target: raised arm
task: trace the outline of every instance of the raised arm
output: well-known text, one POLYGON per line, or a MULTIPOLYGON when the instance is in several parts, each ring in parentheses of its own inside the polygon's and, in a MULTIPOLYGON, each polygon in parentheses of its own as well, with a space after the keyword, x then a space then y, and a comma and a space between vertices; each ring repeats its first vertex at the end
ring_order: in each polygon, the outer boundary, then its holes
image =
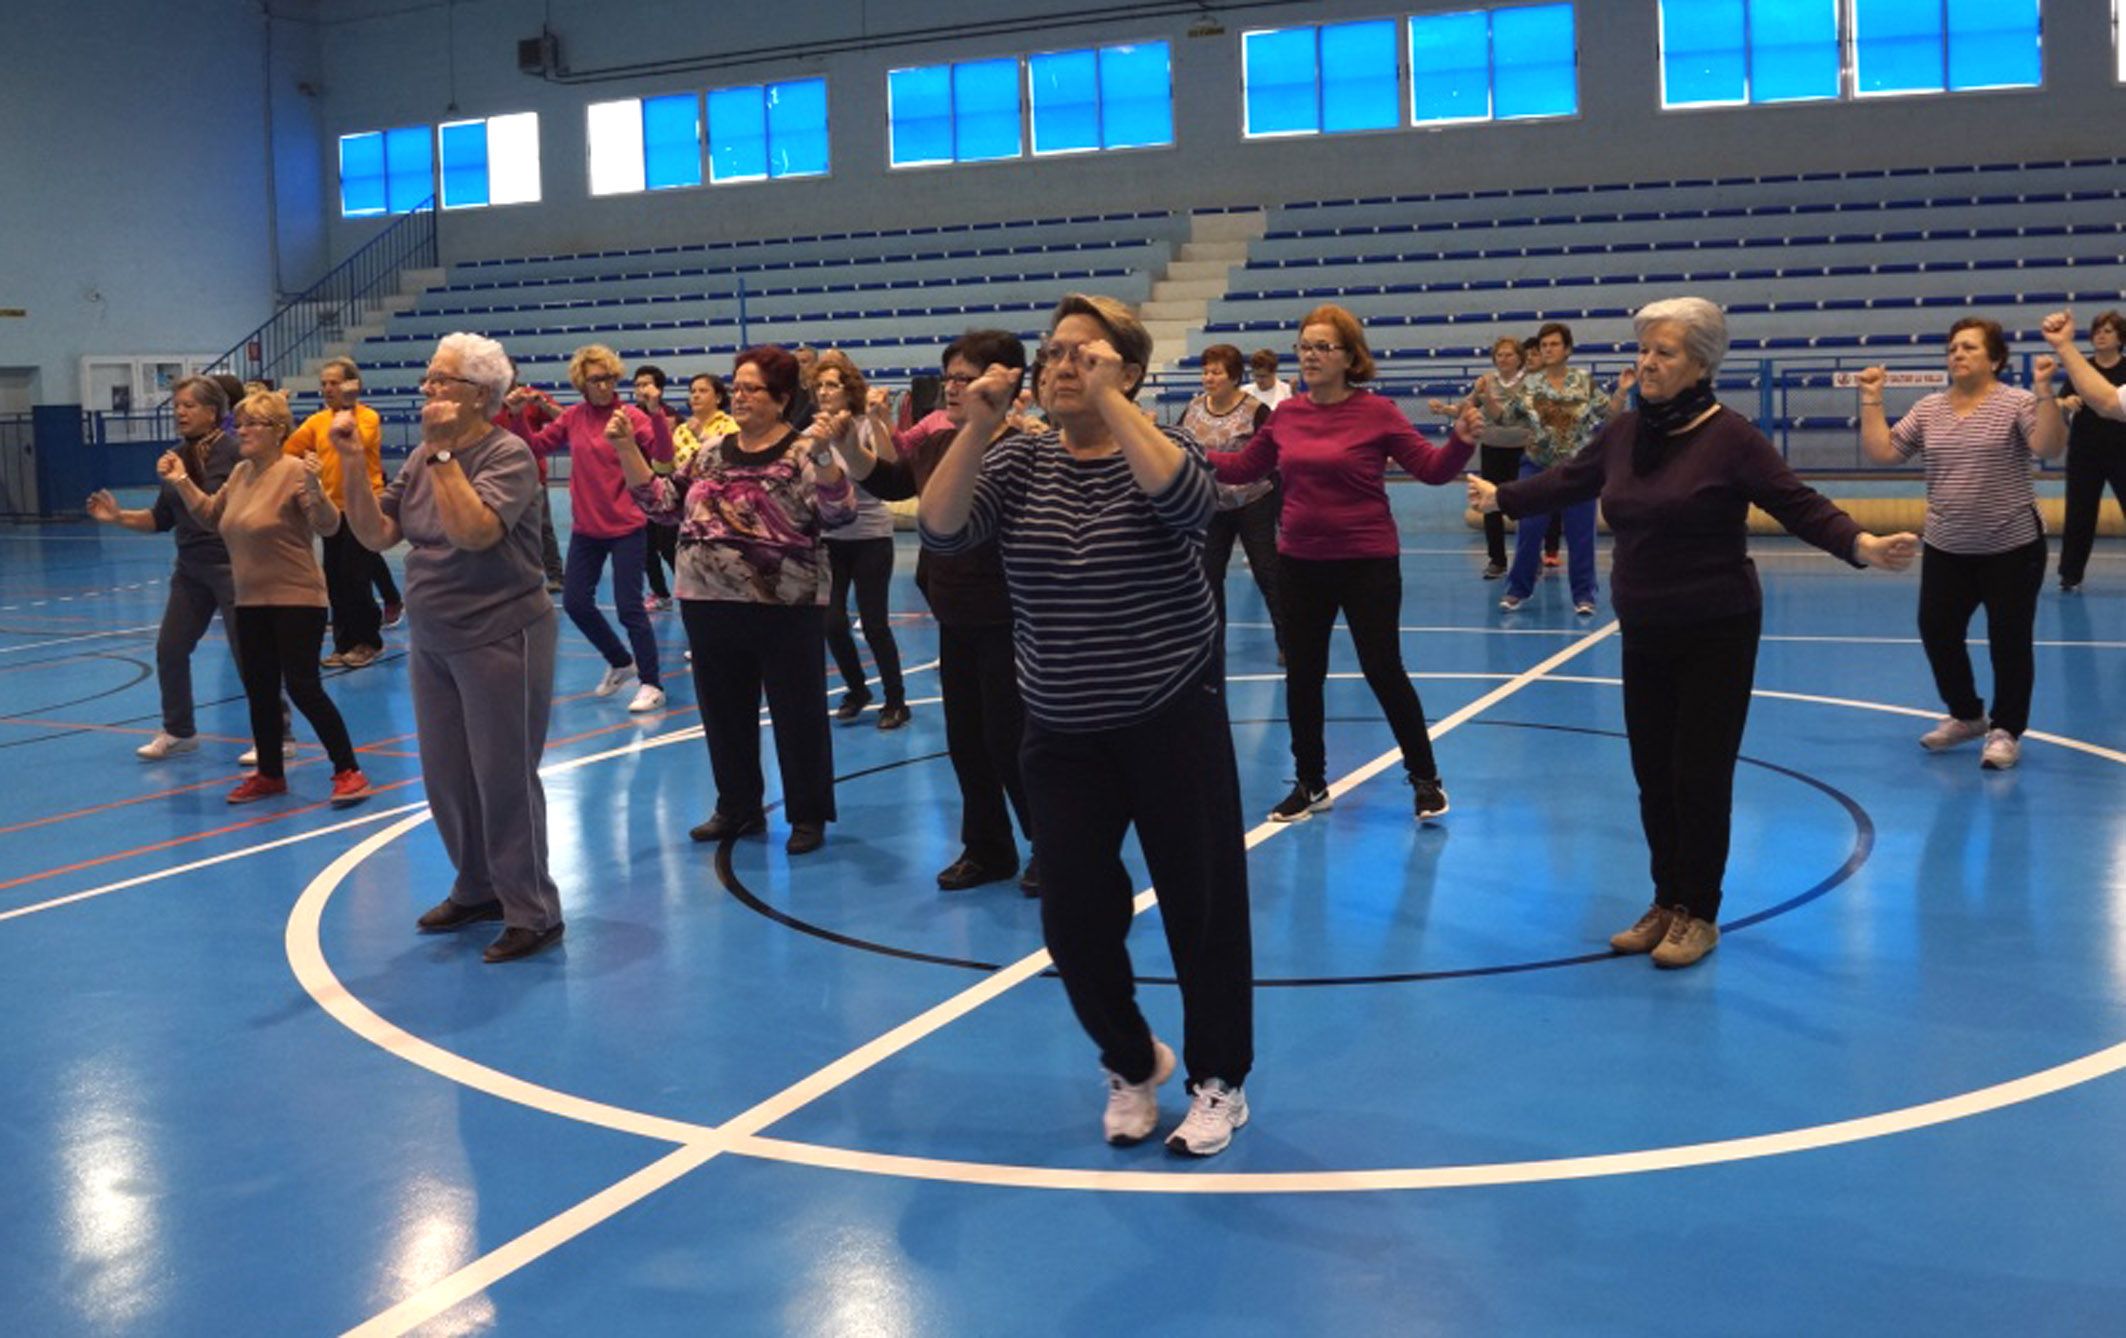
POLYGON ((928 538, 950 539, 967 530, 984 453, 1010 406, 1020 373, 993 363, 965 389, 966 420, 932 472, 918 502, 918 523, 928 538))
POLYGON ((1884 406, 1883 392, 1886 382, 1886 371, 1881 365, 1864 369, 1858 374, 1860 446, 1864 455, 1871 461, 1881 464, 1896 464, 1901 458, 1892 440, 1884 406))
MULTIPOLYGON (((397 522, 383 513, 376 494, 368 488, 343 488, 346 501, 345 524, 362 546, 374 552, 383 552, 400 542, 403 534, 397 522)), ((355 477, 364 464, 364 449, 352 412, 343 410, 335 413, 328 434, 332 448, 338 453, 343 479, 355 477)))
POLYGON ((109 489, 98 489, 86 499, 85 508, 88 515, 97 522, 116 525, 139 532, 150 533, 157 529, 154 511, 150 508, 122 509, 109 489))
POLYGON ((315 451, 310 451, 297 458, 304 473, 298 488, 298 501, 313 532, 321 536, 330 536, 338 533, 344 520, 340 511, 323 492, 320 475, 321 460, 315 451))
POLYGON ((2048 315, 2041 325, 2041 333, 2066 371, 2072 388, 2086 407, 2105 417, 2126 420, 2126 403, 2122 403, 2119 390, 2089 362, 2076 345, 2074 319, 2070 309, 2048 315))
POLYGON ((2060 364, 2051 355, 2040 355, 2032 364, 2034 404, 2033 409, 2034 420, 2029 433, 2029 443, 2032 453, 2043 459, 2054 459, 2066 451, 2068 435, 2067 426, 2053 387, 2053 381, 2060 364))

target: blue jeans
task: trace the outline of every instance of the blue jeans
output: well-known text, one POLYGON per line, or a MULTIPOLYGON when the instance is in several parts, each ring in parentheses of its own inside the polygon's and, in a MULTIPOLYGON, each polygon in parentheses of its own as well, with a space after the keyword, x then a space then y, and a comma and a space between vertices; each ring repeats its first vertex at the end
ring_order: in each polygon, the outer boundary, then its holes
MULTIPOLYGON (((1568 507, 1562 512, 1564 535, 1568 551, 1568 575, 1574 603, 1594 603, 1598 592, 1594 550, 1596 501, 1591 500, 1568 507)), ((1547 527, 1547 513, 1517 517, 1514 560, 1507 578, 1506 595, 1523 600, 1531 596, 1540 568, 1544 534, 1547 527)), ((1519 475, 1524 479, 1542 472, 1544 467, 1524 458, 1519 475)))
POLYGON ((661 686, 657 644, 642 600, 647 531, 640 529, 612 539, 592 538, 579 532, 571 535, 566 558, 563 605, 570 619, 614 669, 630 663, 630 654, 596 605, 596 586, 608 556, 612 562, 612 594, 617 613, 632 646, 632 657, 641 683, 648 686, 661 686))

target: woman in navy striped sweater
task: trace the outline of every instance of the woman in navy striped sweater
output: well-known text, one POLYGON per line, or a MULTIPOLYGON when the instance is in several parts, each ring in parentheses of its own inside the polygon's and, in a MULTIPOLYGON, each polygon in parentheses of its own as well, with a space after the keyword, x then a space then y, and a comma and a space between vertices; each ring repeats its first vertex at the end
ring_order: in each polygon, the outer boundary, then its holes
POLYGON ((1225 700, 1219 619, 1200 553, 1217 492, 1200 446, 1183 433, 1154 426, 1132 400, 1150 359, 1151 339, 1129 308, 1109 298, 1069 295, 1057 307, 1042 355, 1041 398, 1054 431, 991 440, 1010 405, 1018 373, 993 365, 966 390, 966 421, 923 492, 918 515, 925 546, 950 554, 996 537, 1014 603, 1016 660, 1028 716, 1020 760, 1043 878, 1043 933, 1078 1019, 1099 1047, 1109 1091, 1103 1131, 1112 1144, 1135 1144, 1153 1133, 1158 1119, 1156 1088, 1175 1069, 1174 1051, 1154 1037, 1136 1002, 1127 940, 1135 886, 1120 856, 1126 831, 1134 824, 1158 895, 1182 996, 1190 1113, 1166 1140, 1171 1151, 1197 1156, 1220 1152, 1249 1117, 1242 1086, 1252 1062, 1251 946, 1239 787, 1225 700))

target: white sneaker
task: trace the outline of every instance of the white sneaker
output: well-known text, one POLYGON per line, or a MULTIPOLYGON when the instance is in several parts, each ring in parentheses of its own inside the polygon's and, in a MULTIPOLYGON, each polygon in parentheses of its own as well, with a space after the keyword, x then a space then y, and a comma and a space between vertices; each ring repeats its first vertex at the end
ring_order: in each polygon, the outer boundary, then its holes
POLYGON ((196 751, 200 744, 196 736, 180 737, 159 731, 154 738, 136 749, 137 756, 144 760, 159 760, 172 756, 196 751))
POLYGON ((1968 721, 1949 716, 1944 718, 1931 730, 1921 736, 1920 744, 1929 751, 1941 751, 1985 737, 1989 729, 1986 717, 1968 721))
POLYGON ((594 695, 601 697, 611 696, 631 681, 637 681, 638 675, 635 664, 631 662, 625 665, 617 667, 609 667, 593 691, 594 695))
MULTIPOLYGON (((238 765, 246 767, 256 767, 258 762, 258 752, 255 743, 252 748, 248 749, 238 757, 238 765)), ((283 737, 282 754, 284 760, 293 760, 297 755, 297 746, 293 737, 283 737)))
POLYGON ((1199 1083, 1195 1090, 1189 1113, 1165 1141, 1168 1151, 1184 1155, 1206 1157, 1222 1152, 1229 1144, 1235 1131, 1247 1124, 1249 1114, 1243 1089, 1228 1087, 1223 1080, 1212 1078, 1199 1083))
POLYGON ((1518 596, 1508 595, 1501 598, 1499 605, 1500 610, 1506 612, 1513 612, 1519 610, 1524 603, 1524 599, 1518 596))
POLYGON ((1151 1077, 1142 1083, 1131 1084, 1112 1071, 1106 1071, 1109 1094, 1103 1121, 1106 1142, 1117 1146, 1134 1145, 1153 1135, 1158 1121, 1156 1088, 1171 1076, 1176 1066, 1175 1056, 1170 1047, 1154 1038, 1155 1066, 1151 1077))
POLYGON ((666 693, 660 686, 644 684, 638 689, 629 706, 630 712, 639 713, 652 712, 663 708, 666 702, 666 693))
POLYGON ((2004 729, 1994 728, 1988 733, 1982 750, 1981 765, 1984 770, 2004 770, 2014 768, 2019 760, 2019 741, 2017 737, 2004 729))

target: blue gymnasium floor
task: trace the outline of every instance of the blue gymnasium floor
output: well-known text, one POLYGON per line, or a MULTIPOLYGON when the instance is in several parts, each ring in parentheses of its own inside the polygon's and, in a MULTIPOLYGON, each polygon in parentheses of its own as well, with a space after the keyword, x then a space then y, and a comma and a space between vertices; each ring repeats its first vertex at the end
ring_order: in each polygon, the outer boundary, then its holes
MULTIPOLYGON (((157 725, 152 649, 169 541, 68 524, 0 529, 0 1070, 0 1322, 10 1334, 665 1333, 932 1335, 1012 1333, 2118 1333, 2126 1318, 2116 1245, 2126 1228, 2126 559, 2106 544, 2081 598, 2043 597, 2036 726, 2019 771, 1984 775, 1971 751, 1931 758, 1914 741, 1936 709, 1912 625, 1917 575, 1854 573, 1785 539, 1757 543, 1769 604, 1720 951, 1674 975, 1602 951, 1647 899, 1608 619, 1575 621, 1555 577, 1521 615, 1498 614, 1474 535, 1411 529, 1405 650, 1435 724, 1455 809, 1438 829, 1414 827, 1384 726, 1340 639, 1330 701, 1332 774, 1358 778, 1329 815, 1251 836, 1260 1051, 1249 1125, 1225 1156, 1198 1164, 1099 1141, 1100 1075, 1054 980, 1039 976, 1037 908, 1008 885, 943 896, 931 875, 956 853, 954 791, 935 702, 934 637, 902 556, 895 601, 916 715, 907 730, 836 729, 842 817, 822 853, 791 864, 775 831, 718 855, 685 839, 710 797, 689 682, 671 672, 671 710, 643 721, 586 692, 601 664, 566 627, 548 784, 570 932, 560 951, 511 967, 481 965, 482 932, 424 939, 411 926, 449 878, 423 810, 400 660, 327 679, 383 792, 362 809, 330 811, 315 746, 291 772, 293 799, 229 809, 246 722, 229 658, 211 641, 195 659, 206 748, 156 765, 131 756, 157 725)), ((1280 797, 1288 770, 1280 691, 1258 597, 1235 566, 1232 713, 1251 815, 1280 797)), ((1161 935, 1147 923, 1133 937, 1154 1025, 1179 1032, 1161 935)), ((1436 511, 1438 494, 1395 489, 1405 514, 1436 511)), ((661 615, 669 660, 683 648, 676 614, 661 615)), ((1162 1092, 1167 1125, 1185 1108, 1178 1081, 1162 1092)))

